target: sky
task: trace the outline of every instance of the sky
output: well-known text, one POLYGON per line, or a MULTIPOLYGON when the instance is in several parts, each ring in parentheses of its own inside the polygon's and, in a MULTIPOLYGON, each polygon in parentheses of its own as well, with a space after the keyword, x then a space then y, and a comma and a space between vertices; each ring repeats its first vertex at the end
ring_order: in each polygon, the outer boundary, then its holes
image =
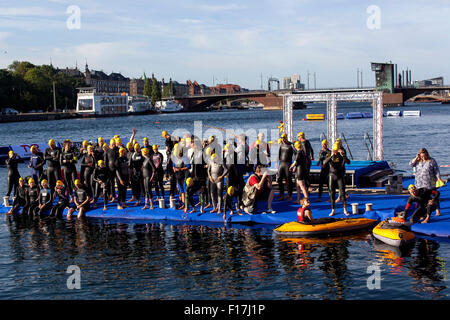
POLYGON ((280 78, 294 74, 300 74, 302 83, 306 84, 308 71, 310 88, 314 86, 312 76, 316 73, 316 88, 357 87, 357 69, 362 70, 363 86, 374 86, 375 78, 369 62, 392 62, 398 64, 398 71, 411 69, 413 81, 443 76, 445 83, 449 83, 448 55, 450 47, 450 0, 371 1, 315 0, 179 0, 118 1, 114 0, 53 0, 47 1, 1 0, 0 5, 0 68, 5 68, 15 60, 25 60, 37 64, 49 64, 61 68, 78 66, 83 72, 86 61, 90 69, 121 73, 129 78, 139 78, 145 73, 167 81, 171 78, 182 83, 191 80, 211 86, 218 83, 233 83, 249 89, 261 89, 261 80, 266 90, 268 77, 280 78))

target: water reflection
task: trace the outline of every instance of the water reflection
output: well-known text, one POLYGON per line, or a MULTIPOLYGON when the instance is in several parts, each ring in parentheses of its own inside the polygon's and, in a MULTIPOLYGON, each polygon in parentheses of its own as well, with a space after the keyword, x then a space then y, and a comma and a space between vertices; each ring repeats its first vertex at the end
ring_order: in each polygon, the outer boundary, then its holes
MULTIPOLYGON (((255 228, 240 226, 203 226, 159 223, 127 223, 97 219, 65 221, 59 220, 36 220, 10 217, 5 221, 9 231, 9 245, 13 263, 10 271, 17 288, 17 294, 23 294, 21 287, 31 273, 37 274, 41 283, 33 283, 39 293, 34 298, 66 297, 67 291, 64 286, 66 279, 65 271, 69 265, 77 264, 83 272, 83 289, 79 294, 82 298, 183 299, 344 299, 348 297, 357 278, 365 275, 366 261, 358 261, 359 257, 371 258, 368 253, 372 243, 367 232, 346 237, 319 239, 295 238, 286 239, 275 237, 271 229, 255 228), (60 276, 55 279, 50 275, 56 271, 60 276), (353 268, 351 273, 348 266, 351 262, 353 268), (356 265, 361 271, 353 272, 356 265)), ((434 241, 419 239, 415 245, 404 252, 373 242, 378 260, 389 267, 392 275, 407 275, 415 292, 426 292, 442 298, 441 292, 446 288, 442 274, 445 264, 438 256, 439 245, 434 241)), ((377 298, 386 299, 386 295, 381 294, 377 298)))

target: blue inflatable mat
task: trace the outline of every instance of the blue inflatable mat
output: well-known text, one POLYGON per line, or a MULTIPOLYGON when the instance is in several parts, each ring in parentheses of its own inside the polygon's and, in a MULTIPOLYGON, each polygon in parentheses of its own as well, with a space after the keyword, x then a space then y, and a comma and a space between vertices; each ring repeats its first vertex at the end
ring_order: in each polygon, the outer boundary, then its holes
MULTIPOLYGON (((89 218, 97 218, 101 219, 127 221, 137 223, 156 221, 169 221, 177 223, 202 224, 224 224, 223 214, 211 213, 211 208, 207 209, 205 213, 201 215, 199 207, 195 213, 188 213, 186 217, 181 210, 167 208, 163 209, 158 207, 158 202, 154 200, 155 210, 142 210, 143 204, 136 207, 130 207, 122 210, 118 210, 115 203, 107 205, 107 211, 103 211, 103 204, 99 198, 98 208, 92 208, 85 214, 89 218)), ((350 194, 347 200, 347 210, 352 213, 352 203, 358 203, 359 214, 349 216, 351 218, 368 218, 380 221, 394 216, 395 212, 404 210, 409 195, 381 194, 350 194), (365 212, 366 203, 372 203, 372 211, 365 212)), ((298 205, 291 201, 282 201, 274 200, 272 207, 277 212, 273 214, 265 214, 261 213, 267 208, 267 202, 258 202, 258 212, 252 215, 244 214, 230 216, 227 212, 227 222, 235 224, 275 227, 284 223, 297 220, 298 205)), ((414 232, 430 236, 445 237, 450 237, 450 183, 439 189, 441 193, 441 217, 436 217, 434 212, 429 223, 425 224, 416 223, 411 227, 414 232)), ((311 193, 310 198, 313 218, 327 217, 331 211, 328 194, 324 193, 321 202, 317 202, 317 193, 311 193)), ((342 201, 336 204, 336 212, 335 217, 340 218, 347 217, 343 214, 342 201)), ((0 213, 7 213, 9 209, 0 205, 0 213)), ((66 209, 63 214, 65 219, 68 209, 66 209)), ((415 208, 411 208, 408 213, 411 214, 415 208)), ((168 198, 165 203, 168 205, 168 198)))

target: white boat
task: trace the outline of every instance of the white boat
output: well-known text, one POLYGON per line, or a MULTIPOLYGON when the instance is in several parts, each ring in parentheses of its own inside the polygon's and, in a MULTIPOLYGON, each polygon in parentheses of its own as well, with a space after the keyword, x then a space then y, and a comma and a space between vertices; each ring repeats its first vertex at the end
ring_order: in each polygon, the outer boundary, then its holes
POLYGON ((395 117, 402 116, 402 111, 398 111, 390 110, 392 111, 387 111, 387 117, 395 117))
POLYGON ((179 112, 183 110, 183 106, 177 103, 173 100, 168 100, 166 101, 157 101, 156 104, 156 108, 163 113, 168 113, 179 112))
POLYGON ((83 116, 107 116, 126 115, 128 110, 128 95, 125 93, 109 93, 97 92, 96 88, 90 87, 85 88, 78 88, 76 112, 83 116))
POLYGON ((145 114, 157 112, 156 110, 153 106, 149 98, 144 96, 129 96, 128 99, 128 113, 131 114, 145 114))
POLYGON ((407 110, 403 111, 403 116, 421 116, 421 111, 419 110, 407 110))

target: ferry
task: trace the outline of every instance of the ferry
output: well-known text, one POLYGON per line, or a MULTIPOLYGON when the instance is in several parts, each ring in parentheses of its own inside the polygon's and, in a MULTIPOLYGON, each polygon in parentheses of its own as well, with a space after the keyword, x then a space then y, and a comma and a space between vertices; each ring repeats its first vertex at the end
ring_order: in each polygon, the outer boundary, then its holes
POLYGON ((158 111, 152 104, 149 98, 145 96, 128 96, 128 113, 132 115, 143 114, 147 114, 158 113, 158 111))
POLYGON ((156 103, 156 107, 160 112, 165 113, 170 113, 179 112, 183 110, 183 106, 177 103, 173 100, 169 100, 165 101, 157 101, 156 103))
POLYGON ((83 117, 98 116, 111 116, 128 115, 128 93, 107 93, 97 92, 96 88, 90 87, 86 88, 78 88, 76 111, 76 113, 83 117))

